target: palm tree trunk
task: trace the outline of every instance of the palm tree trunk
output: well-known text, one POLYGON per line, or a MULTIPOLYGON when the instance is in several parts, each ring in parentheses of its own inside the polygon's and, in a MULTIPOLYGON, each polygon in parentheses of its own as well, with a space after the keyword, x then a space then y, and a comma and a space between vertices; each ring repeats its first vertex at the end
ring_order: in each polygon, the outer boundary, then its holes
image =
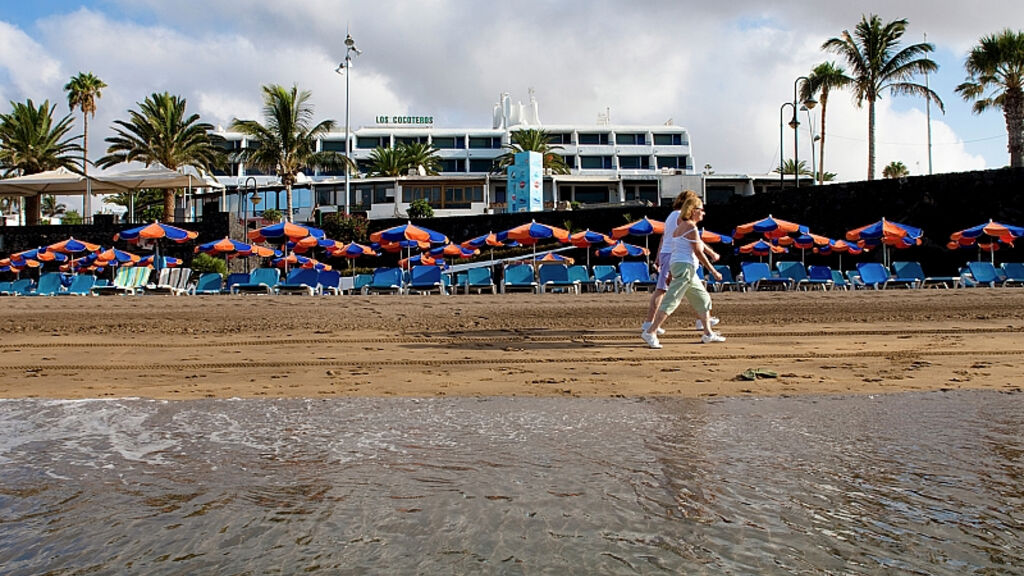
POLYGON ((285 215, 285 222, 292 222, 293 206, 292 186, 289 182, 286 187, 287 211, 285 215))
POLYGON ((83 111, 83 174, 86 179, 86 188, 83 200, 83 222, 90 222, 92 208, 91 201, 91 184, 88 179, 88 114, 83 111))
POLYGON ((164 189, 164 222, 170 223, 174 221, 174 209, 176 190, 174 189, 164 189))
POLYGON ((821 95, 821 128, 819 148, 818 179, 818 186, 823 185, 824 181, 825 149, 826 125, 826 112, 828 96, 828 88, 823 88, 821 95))
POLYGON ((868 174, 867 178, 869 181, 874 180, 875 168, 875 101, 869 98, 869 114, 868 137, 868 174))
POLYGON ((1010 155, 1010 166, 1014 168, 1024 167, 1024 93, 1019 89, 1005 91, 1004 112, 1008 136, 1008 151, 1010 155))

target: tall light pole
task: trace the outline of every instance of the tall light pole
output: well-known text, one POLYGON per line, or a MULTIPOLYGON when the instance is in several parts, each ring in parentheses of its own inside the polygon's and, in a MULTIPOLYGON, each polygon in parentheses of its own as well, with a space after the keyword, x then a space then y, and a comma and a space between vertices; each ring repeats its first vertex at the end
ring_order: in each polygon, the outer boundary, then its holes
MULTIPOLYGON (((779 150, 780 154, 780 164, 779 168, 780 178, 780 192, 784 187, 784 129, 785 125, 783 117, 783 112, 787 106, 794 107, 794 119, 795 117, 795 105, 790 102, 785 102, 780 107, 779 121, 780 125, 779 131, 780 135, 780 146, 779 150)), ((793 127, 793 121, 791 121, 789 126, 793 127)), ((795 126, 799 126, 798 121, 795 126)))
MULTIPOLYGON (((798 87, 801 80, 806 83, 810 80, 805 76, 800 76, 794 81, 793 88, 793 101, 792 99, 793 115, 789 124, 794 132, 794 155, 795 187, 799 189, 799 174, 798 147, 798 129, 800 124, 798 118, 798 87)), ((809 110, 814 108, 817 102, 813 97, 810 96, 801 103, 809 110)))
POLYGON ((817 171, 815 151, 815 143, 821 138, 814 134, 814 130, 813 121, 810 110, 805 106, 801 106, 801 110, 806 112, 808 120, 809 133, 811 142, 811 161, 812 182, 817 182, 817 171))
MULTIPOLYGON (((346 47, 346 52, 344 60, 339 64, 335 71, 339 74, 344 74, 346 82, 345 127, 345 145, 346 159, 351 161, 350 116, 349 96, 350 92, 350 71, 353 54, 357 56, 362 53, 355 45, 353 38, 347 33, 344 43, 346 47)), ((348 163, 346 163, 345 172, 345 196, 343 204, 346 216, 349 212, 350 204, 350 168, 348 163)))

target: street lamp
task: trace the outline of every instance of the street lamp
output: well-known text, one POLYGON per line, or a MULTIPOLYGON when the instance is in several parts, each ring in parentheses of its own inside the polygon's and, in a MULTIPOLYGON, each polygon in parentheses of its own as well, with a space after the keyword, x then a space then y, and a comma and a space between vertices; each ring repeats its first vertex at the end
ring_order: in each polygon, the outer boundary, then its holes
MULTIPOLYGON (((802 79, 805 83, 810 81, 806 76, 800 76, 794 81, 793 88, 793 98, 792 103, 793 111, 793 115, 789 125, 794 130, 794 155, 795 187, 799 188, 799 172, 798 149, 798 128, 800 124, 798 118, 798 110, 797 106, 798 100, 798 85, 802 79)), ((801 103, 809 110, 813 109, 817 102, 811 95, 801 103)), ((780 147, 780 155, 782 154, 780 147)))
POLYGON ((816 185, 818 182, 818 171, 816 163, 815 146, 820 139, 820 137, 814 133, 814 126, 810 110, 804 104, 801 108, 801 111, 805 111, 808 119, 809 134, 811 140, 811 144, 810 148, 811 152, 811 164, 812 180, 816 185))
MULTIPOLYGON (((344 43, 346 47, 345 59, 340 63, 336 69, 336 73, 345 75, 346 85, 345 128, 345 145, 346 159, 350 161, 351 159, 349 90, 350 82, 350 71, 353 54, 357 56, 362 53, 355 45, 354 41, 350 34, 347 34, 344 43)), ((346 162, 345 173, 345 190, 344 207, 346 216, 349 212, 350 192, 350 171, 349 164, 346 162)))
MULTIPOLYGON (((794 107, 795 110, 795 105, 790 102, 785 102, 780 107, 780 130, 780 146, 779 150, 780 156, 780 164, 779 168, 780 178, 780 192, 784 187, 784 129, 785 125, 783 118, 783 112, 787 106, 794 107)), ((794 127, 795 120, 791 120, 789 124, 792 128, 800 125, 797 121, 794 127)))

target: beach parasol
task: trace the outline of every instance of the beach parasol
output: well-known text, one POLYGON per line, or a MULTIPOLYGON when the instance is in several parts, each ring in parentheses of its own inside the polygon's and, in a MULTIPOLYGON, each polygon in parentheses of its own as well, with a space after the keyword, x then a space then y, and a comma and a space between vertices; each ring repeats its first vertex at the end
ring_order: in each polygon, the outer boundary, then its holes
POLYGON ((774 254, 788 253, 788 248, 776 245, 766 240, 761 239, 736 248, 736 253, 745 254, 752 254, 760 257, 767 256, 774 254))
POLYGON ((801 249, 801 264, 805 264, 805 250, 817 247, 829 246, 832 241, 830 238, 808 232, 803 232, 796 236, 784 236, 772 241, 779 246, 793 247, 801 249))
POLYGON ((493 266, 494 255, 493 257, 494 247, 501 247, 507 244, 503 242, 492 232, 467 240, 461 243, 464 248, 473 249, 479 249, 488 246, 490 253, 491 269, 492 277, 494 273, 493 266))
POLYGON ((617 257, 623 259, 628 256, 636 257, 637 256, 645 256, 649 255, 649 249, 645 247, 640 246, 623 242, 620 240, 613 245, 598 249, 593 252, 600 257, 617 257))
POLYGON ((846 235, 846 240, 856 242, 862 247, 868 248, 883 245, 883 266, 888 267, 888 247, 904 248, 920 244, 923 231, 919 228, 891 221, 882 218, 880 221, 848 231, 846 235))
MULTIPOLYGON (((282 245, 281 253, 287 253, 286 245, 289 240, 294 241, 298 241, 311 236, 315 238, 323 238, 324 234, 323 230, 309 226, 305 226, 285 221, 251 231, 248 234, 248 238, 255 242, 274 242, 282 245)), ((287 261, 285 264, 285 271, 287 275, 287 261)))
POLYGON ((1013 240, 1024 236, 1024 228, 997 222, 990 219, 987 223, 982 224, 953 233, 950 237, 950 242, 947 247, 951 249, 967 247, 976 245, 979 249, 979 261, 980 259, 980 251, 985 250, 991 254, 991 262, 994 266, 994 252, 999 248, 999 244, 1013 246, 1013 240), (984 236, 990 240, 986 242, 980 241, 984 236))
POLYGON ((590 252, 589 247, 598 244, 612 245, 615 241, 607 235, 587 229, 581 232, 578 232, 571 235, 569 241, 572 245, 580 248, 584 248, 587 258, 587 269, 590 270, 590 252))
POLYGON ((465 247, 459 244, 452 243, 436 248, 430 249, 429 254, 435 257, 442 257, 447 256, 459 258, 470 258, 479 255, 479 250, 465 247))
POLYGON ((535 262, 542 264, 547 264, 554 263, 570 265, 574 264, 574 259, 570 257, 565 256, 552 252, 548 252, 545 256, 535 262))
POLYGON ((815 247, 814 252, 824 255, 835 253, 839 254, 839 269, 842 270, 842 253, 848 253, 854 255, 861 254, 865 249, 857 244, 847 242, 844 240, 841 239, 837 240, 831 240, 828 245, 815 247))
MULTIPOLYGON (((648 237, 653 234, 664 234, 664 222, 649 219, 645 216, 645 218, 611 229, 611 237, 617 240, 630 235, 644 237, 645 245, 649 255, 649 242, 648 237)), ((649 265, 649 256, 648 257, 648 267, 649 265)))
POLYGON ((343 246, 339 246, 329 252, 332 257, 343 257, 348 259, 350 263, 350 275, 354 274, 354 260, 359 257, 364 256, 376 256, 379 254, 368 246, 362 245, 351 241, 350 243, 343 246))
POLYGON ((564 229, 540 223, 533 220, 529 223, 526 223, 498 234, 498 239, 503 241, 507 239, 515 241, 525 245, 533 245, 534 259, 536 259, 536 245, 539 241, 549 239, 554 239, 567 244, 570 235, 568 231, 564 229))
MULTIPOLYGON (((408 241, 418 242, 421 249, 428 249, 430 245, 438 245, 450 243, 448 237, 436 231, 407 222, 406 224, 397 226, 373 233, 369 238, 371 242, 380 244, 383 250, 392 251, 387 247, 388 243, 408 241)), ((411 254, 411 245, 406 245, 407 254, 411 254)))
MULTIPOLYGON (((807 227, 796 223, 784 220, 778 219, 769 214, 768 217, 738 226, 734 230, 733 234, 736 239, 740 239, 749 234, 754 233, 760 233, 767 241, 775 243, 779 240, 791 234, 800 234, 809 232, 807 227)), ((772 254, 781 252, 775 251, 767 251, 766 253, 769 257, 769 267, 772 267, 772 254)), ((765 252, 762 249, 757 252, 765 252)))
POLYGON ((398 266, 404 269, 409 269, 413 266, 419 265, 434 266, 445 268, 447 265, 443 258, 435 258, 426 253, 399 260, 398 266))
POLYGON ((160 222, 153 223, 119 232, 113 236, 114 241, 123 240, 131 244, 140 244, 144 242, 153 241, 155 246, 154 262, 156 268, 161 268, 164 264, 159 257, 160 240, 166 239, 180 244, 198 238, 198 232, 187 230, 160 222))

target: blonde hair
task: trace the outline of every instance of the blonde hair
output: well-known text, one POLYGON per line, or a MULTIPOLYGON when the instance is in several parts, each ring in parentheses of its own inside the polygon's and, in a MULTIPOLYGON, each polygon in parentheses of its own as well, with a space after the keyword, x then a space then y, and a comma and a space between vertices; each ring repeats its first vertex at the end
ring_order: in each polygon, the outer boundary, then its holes
POLYGON ((679 209, 681 218, 688 220, 691 219, 695 210, 699 207, 703 205, 703 203, 697 193, 691 190, 684 191, 684 199, 683 199, 679 209))

